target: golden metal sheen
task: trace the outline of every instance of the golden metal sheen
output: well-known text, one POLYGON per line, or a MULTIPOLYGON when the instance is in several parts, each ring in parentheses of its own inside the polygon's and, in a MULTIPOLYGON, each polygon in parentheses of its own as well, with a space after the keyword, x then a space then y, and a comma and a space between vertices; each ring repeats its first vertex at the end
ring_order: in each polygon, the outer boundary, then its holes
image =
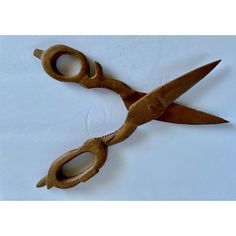
POLYGON ((110 134, 100 137, 93 138, 86 141, 80 148, 67 152, 55 160, 50 167, 47 175, 38 182, 37 187, 42 187, 46 185, 48 189, 52 187, 63 188, 69 188, 86 181, 97 173, 104 164, 107 158, 107 152, 108 146, 118 143, 128 138, 139 126, 152 120, 157 120, 180 124, 201 125, 227 123, 228 121, 213 115, 208 114, 173 102, 180 96, 191 88, 206 76, 212 70, 217 66, 220 60, 215 61, 194 70, 153 90, 147 94, 136 91, 123 82, 111 78, 103 75, 103 70, 101 65, 95 61, 95 74, 90 76, 90 70, 88 61, 85 55, 81 52, 63 45, 55 45, 44 51, 35 48, 34 55, 40 59, 44 69, 48 75, 57 80, 67 82, 75 82, 86 88, 104 88, 112 90, 120 95, 128 111, 127 117, 122 127, 110 134), (62 173, 62 166, 84 152, 91 152, 95 157, 94 163, 81 173, 75 176, 67 177, 62 173), (59 72, 56 65, 57 59, 63 54, 69 54, 79 59, 81 64, 81 70, 77 75, 71 76, 65 75, 59 72))

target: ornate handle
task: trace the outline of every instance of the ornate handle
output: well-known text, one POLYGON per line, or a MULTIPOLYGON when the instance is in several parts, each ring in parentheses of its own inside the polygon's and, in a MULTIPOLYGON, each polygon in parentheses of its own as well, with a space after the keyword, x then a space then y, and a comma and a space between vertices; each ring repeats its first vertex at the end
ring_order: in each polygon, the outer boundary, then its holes
POLYGON ((88 88, 104 88, 112 90, 117 93, 121 96, 127 108, 135 101, 144 95, 144 93, 137 92, 131 88, 123 82, 108 77, 104 77, 103 72, 102 66, 97 62, 95 62, 95 73, 91 78, 89 72, 89 64, 87 59, 85 55, 81 52, 72 48, 68 47, 64 45, 56 45, 51 47, 44 51, 40 49, 34 49, 34 55, 41 60, 41 62, 46 73, 53 78, 60 81, 69 82, 73 82, 78 83, 82 86, 88 88), (66 54, 67 54, 75 57, 79 59, 81 64, 81 68, 78 74, 73 76, 64 75, 58 71, 56 64, 57 60, 60 56, 66 54))
POLYGON ((48 189, 54 186, 60 188, 69 188, 74 186, 82 182, 86 181, 97 173, 99 172, 99 170, 104 164, 107 158, 107 147, 101 140, 97 139, 89 139, 79 148, 65 153, 53 162, 50 168, 49 167, 48 175, 46 176, 38 182, 37 187, 42 187, 46 185, 48 189), (95 162, 80 174, 72 177, 66 177, 62 172, 62 166, 76 157, 85 152, 91 152, 95 157, 95 162))
POLYGON ((137 126, 129 122, 125 122, 123 126, 119 129, 113 133, 108 135, 92 139, 87 140, 80 148, 67 152, 54 161, 50 167, 48 173, 48 175, 43 178, 38 182, 37 187, 42 187, 46 185, 48 189, 54 186, 58 188, 69 188, 74 186, 80 183, 86 181, 99 172, 99 170, 104 164, 107 158, 107 147, 122 141, 129 137, 135 130, 137 126), (75 176, 69 177, 65 176, 62 172, 63 165, 85 152, 90 152, 95 155, 95 160, 93 164, 86 169, 81 173, 75 176))
POLYGON ((89 65, 86 56, 82 53, 81 52, 69 47, 62 45, 56 45, 51 47, 44 51, 37 49, 34 50, 34 55, 40 59, 42 63, 44 69, 47 73, 49 75, 53 78, 60 81, 71 82, 78 82, 85 77, 88 77, 89 73, 89 65), (81 68, 78 74, 73 76, 71 76, 65 75, 59 72, 56 65, 57 60, 60 56, 64 55, 67 54, 75 57, 79 59, 81 64, 81 68))

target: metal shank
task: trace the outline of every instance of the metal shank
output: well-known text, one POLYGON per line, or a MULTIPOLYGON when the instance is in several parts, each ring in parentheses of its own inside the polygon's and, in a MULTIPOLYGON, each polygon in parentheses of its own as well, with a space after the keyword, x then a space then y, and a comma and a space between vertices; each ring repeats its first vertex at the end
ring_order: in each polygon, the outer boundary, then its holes
MULTIPOLYGON (((121 96, 128 110, 128 114, 124 123, 119 129, 112 133, 104 136, 90 139, 85 142, 80 148, 67 152, 55 160, 50 167, 47 175, 38 182, 37 187, 41 187, 47 185, 47 188, 55 187, 62 188, 68 188, 76 185, 81 182, 85 182, 90 178, 95 175, 104 164, 107 157, 107 147, 120 142, 126 139, 135 131, 137 127, 152 120, 157 119, 170 122, 180 121, 184 123, 188 118, 181 121, 182 113, 188 114, 188 116, 197 115, 197 120, 192 119, 196 124, 215 123, 222 123, 227 122, 220 118, 173 103, 176 99, 206 76, 220 61, 214 62, 192 71, 158 88, 147 94, 136 91, 131 88, 126 84, 120 81, 108 77, 104 77, 102 67, 99 63, 95 62, 95 74, 90 77, 89 70, 89 64, 84 54, 78 51, 63 45, 56 45, 45 51, 37 49, 33 52, 36 57, 40 58, 45 71, 52 77, 60 81, 75 82, 86 88, 105 88, 113 90, 121 96), (90 152, 94 154, 95 159, 94 163, 81 173, 75 176, 69 177, 64 176, 62 172, 62 166, 84 152, 90 152), (81 63, 81 70, 76 76, 67 76, 60 73, 56 66, 57 59, 64 54, 69 54, 78 58, 81 63), (165 113, 166 109, 170 113, 165 113), (171 114, 166 116, 165 114, 171 114)), ((191 123, 191 118, 188 122, 191 123)))

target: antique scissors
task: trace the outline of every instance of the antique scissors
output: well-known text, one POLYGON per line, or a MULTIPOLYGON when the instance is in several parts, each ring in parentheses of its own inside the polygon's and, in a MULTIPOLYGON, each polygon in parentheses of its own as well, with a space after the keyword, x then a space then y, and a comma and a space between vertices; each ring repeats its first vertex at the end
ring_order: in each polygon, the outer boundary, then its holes
POLYGON ((95 74, 90 76, 89 64, 85 55, 81 52, 63 45, 57 45, 51 47, 44 51, 35 48, 34 55, 40 59, 44 69, 48 75, 57 80, 67 82, 74 82, 79 84, 86 88, 104 88, 112 90, 120 95, 128 111, 126 119, 123 125, 119 129, 112 133, 104 136, 89 139, 79 148, 66 152, 53 162, 50 167, 47 175, 38 182, 37 187, 42 187, 46 185, 48 189, 54 186, 58 188, 69 188, 86 181, 97 173, 104 164, 107 158, 107 152, 108 146, 118 143, 128 138, 137 128, 137 127, 154 119, 167 122, 182 124, 200 125, 209 124, 227 123, 228 121, 213 115, 208 114, 173 102, 180 96, 201 80, 212 70, 216 67, 221 60, 218 60, 198 68, 190 72, 155 89, 147 94, 136 91, 123 82, 111 78, 103 75, 103 70, 101 65, 95 61, 95 74), (65 176, 62 172, 63 165, 85 152, 91 152, 95 157, 93 164, 77 175, 69 177, 65 176), (65 75, 59 72, 56 65, 57 59, 63 54, 69 54, 79 59, 81 64, 81 70, 77 75, 71 76, 65 75))

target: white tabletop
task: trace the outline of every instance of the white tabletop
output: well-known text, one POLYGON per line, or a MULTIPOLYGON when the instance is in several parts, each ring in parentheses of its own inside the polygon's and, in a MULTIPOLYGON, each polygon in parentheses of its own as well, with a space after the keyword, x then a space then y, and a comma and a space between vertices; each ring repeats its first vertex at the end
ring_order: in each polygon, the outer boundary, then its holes
POLYGON ((236 111, 235 107, 236 95, 236 37, 177 37, 101 36, 0 36, 0 200, 217 200, 236 199, 236 134, 235 123, 236 111), (57 82, 45 73, 39 60, 32 55, 34 48, 46 49, 55 44, 64 44, 82 51, 92 62, 96 60, 102 64, 105 73, 126 83, 139 91, 148 92, 158 86, 202 65, 218 59, 223 60, 207 77, 178 100, 182 104, 214 114, 229 120, 230 124, 203 126, 179 125, 153 121, 139 127, 131 137, 116 145, 109 147, 108 160, 99 173, 87 182, 70 189, 57 189, 35 188, 36 184, 40 178, 47 174, 48 168, 57 157, 67 151, 79 147, 86 139, 106 134, 119 128, 125 119, 127 112, 119 96, 109 90, 95 89, 88 90, 76 84, 57 82))

